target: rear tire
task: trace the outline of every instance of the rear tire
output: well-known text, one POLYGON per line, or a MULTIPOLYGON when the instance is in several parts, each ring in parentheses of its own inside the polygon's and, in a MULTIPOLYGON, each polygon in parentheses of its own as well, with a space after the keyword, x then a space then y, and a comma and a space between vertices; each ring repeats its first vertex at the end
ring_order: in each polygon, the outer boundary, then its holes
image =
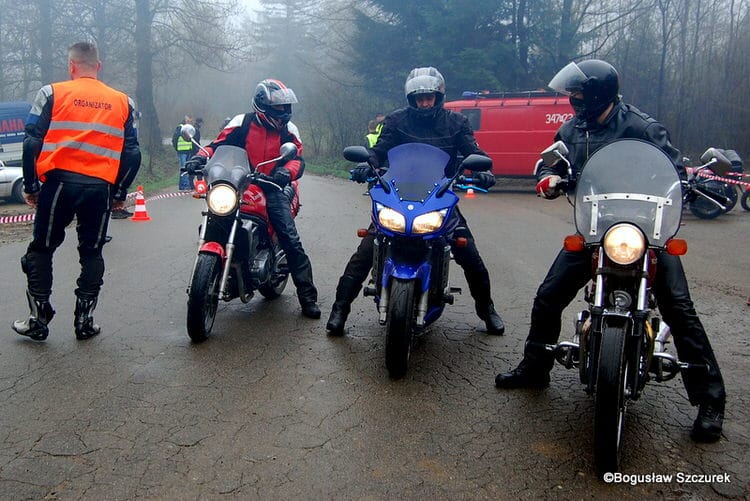
POLYGON ((23 196, 24 192, 23 191, 23 180, 19 180, 13 185, 12 192, 12 200, 18 203, 25 203, 25 200, 23 196))
POLYGON ((271 300, 280 297, 286 286, 289 277, 289 273, 286 255, 282 253, 279 259, 275 263, 271 276, 268 282, 259 286, 258 291, 267 299, 271 300))
POLYGON ((406 374, 412 345, 412 335, 415 305, 415 282, 394 278, 391 284, 390 297, 388 305, 386 344, 386 364, 390 377, 394 379, 400 379, 406 374))
POLYGON ((750 211, 750 188, 743 192, 740 202, 743 209, 747 211, 750 211))
POLYGON ((625 353, 626 327, 609 325, 605 322, 602 328, 595 396, 594 441, 594 458, 597 471, 600 476, 609 472, 618 472, 620 456, 626 409, 625 391, 627 382, 627 365, 625 353))
MULTIPOLYGON (((724 210, 714 204, 699 194, 695 194, 695 199, 690 202, 689 207, 692 214, 701 219, 713 219, 724 213, 724 210)), ((703 188, 708 191, 707 195, 710 196, 712 192, 725 197, 724 184, 713 180, 707 180, 700 183, 703 188)))
POLYGON ((214 254, 199 254, 190 288, 187 305, 187 332, 192 341, 196 343, 204 341, 211 332, 218 306, 219 294, 219 278, 221 269, 220 262, 220 257, 214 254))

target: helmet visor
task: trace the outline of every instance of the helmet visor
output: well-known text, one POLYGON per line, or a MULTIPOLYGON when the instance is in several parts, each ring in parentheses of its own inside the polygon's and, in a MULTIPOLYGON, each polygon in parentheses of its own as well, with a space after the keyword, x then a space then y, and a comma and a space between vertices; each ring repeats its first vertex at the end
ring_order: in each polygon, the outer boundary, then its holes
POLYGON ((575 62, 571 62, 559 71, 548 84, 548 87, 563 94, 569 95, 582 90, 583 89, 583 85, 588 79, 588 78, 575 62))
POLYGON ((420 75, 409 79, 405 85, 405 92, 407 96, 420 94, 443 93, 442 83, 440 79, 431 75, 420 75))
POLYGON ((277 89, 271 90, 270 95, 270 101, 268 104, 271 106, 291 104, 295 104, 298 102, 295 94, 293 90, 289 88, 284 88, 282 89, 277 89))

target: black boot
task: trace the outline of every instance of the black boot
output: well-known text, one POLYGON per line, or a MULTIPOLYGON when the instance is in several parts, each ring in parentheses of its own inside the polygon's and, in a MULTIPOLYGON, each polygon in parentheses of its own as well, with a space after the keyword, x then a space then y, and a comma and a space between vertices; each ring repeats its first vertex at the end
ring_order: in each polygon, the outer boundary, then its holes
POLYGON ((539 389, 546 388, 550 381, 549 370, 531 363, 525 357, 519 364, 517 368, 509 372, 498 374, 495 379, 495 384, 497 388, 510 389, 524 388, 539 389))
POLYGON ((333 305, 326 327, 330 334, 334 336, 343 336, 345 325, 348 315, 351 310, 351 304, 357 296, 361 288, 361 284, 351 276, 343 275, 339 281, 336 292, 336 299, 333 305))
POLYGON ((704 403, 700 405, 698 414, 695 420, 690 434, 692 439, 697 442, 710 443, 718 441, 721 437, 724 414, 724 404, 704 403))
POLYGON ((478 304, 476 306, 476 310, 479 318, 485 322, 488 334, 495 335, 503 335, 505 330, 504 324, 500 316, 496 311, 492 302, 491 301, 485 306, 478 304))
POLYGON ((99 326, 93 322, 93 312, 97 304, 97 298, 92 298, 86 299, 81 297, 77 297, 74 315, 74 319, 75 335, 78 340, 83 340, 91 338, 99 334, 101 330, 99 326))
POLYGON ((301 302, 302 313, 305 317, 313 319, 319 319, 321 316, 321 311, 316 302, 312 301, 301 302))
POLYGON ((28 320, 22 321, 18 320, 13 323, 12 328, 19 334, 30 338, 37 341, 44 341, 48 336, 49 332, 48 325, 55 313, 48 300, 42 301, 34 298, 27 289, 26 293, 30 311, 30 315, 28 320))

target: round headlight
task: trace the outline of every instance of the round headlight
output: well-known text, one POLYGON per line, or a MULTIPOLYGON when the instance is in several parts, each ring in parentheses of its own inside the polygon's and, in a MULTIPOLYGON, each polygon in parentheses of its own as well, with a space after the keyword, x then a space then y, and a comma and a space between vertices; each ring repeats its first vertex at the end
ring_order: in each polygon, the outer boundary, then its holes
POLYGON ((388 207, 383 207, 378 213, 378 219, 380 224, 387 229, 394 232, 405 233, 405 217, 400 213, 388 207))
POLYGON ((433 211, 419 216, 414 219, 412 226, 412 232, 416 234, 423 234, 435 232, 440 229, 443 223, 445 215, 445 211, 433 211))
POLYGON ((235 189, 225 184, 220 184, 211 188, 207 195, 207 204, 210 211, 215 214, 221 216, 227 215, 231 213, 236 209, 238 202, 238 197, 235 189))
POLYGON ((641 231, 636 227, 632 225, 623 223, 616 225, 609 229, 604 238, 603 243, 604 251, 609 258, 616 263, 622 265, 629 265, 642 257, 646 248, 645 239, 641 231))

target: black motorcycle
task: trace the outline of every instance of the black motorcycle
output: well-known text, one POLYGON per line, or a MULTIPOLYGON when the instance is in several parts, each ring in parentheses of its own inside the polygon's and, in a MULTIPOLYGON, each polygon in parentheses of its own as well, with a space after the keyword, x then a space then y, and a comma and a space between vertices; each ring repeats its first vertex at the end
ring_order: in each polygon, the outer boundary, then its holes
MULTIPOLYGON (((596 151, 585 164, 577 181, 574 198, 576 234, 566 237, 564 247, 571 252, 589 252, 592 257, 593 281, 584 289, 588 308, 578 314, 573 340, 546 347, 564 367, 578 369, 580 379, 594 399, 594 460, 599 474, 618 471, 627 404, 640 397, 646 383, 651 380, 659 382, 670 380, 683 370, 698 368, 694 365, 681 362, 664 350, 670 335, 668 326, 660 320, 652 287, 656 274, 656 253, 683 254, 687 251, 686 241, 674 238, 680 226, 683 203, 682 183, 670 158, 655 145, 640 140, 624 139, 609 144, 596 151)), ((552 166, 557 160, 566 162, 564 144, 558 143, 543 153, 544 162, 552 166)), ((711 156, 706 165, 719 166, 721 160, 711 156)))

